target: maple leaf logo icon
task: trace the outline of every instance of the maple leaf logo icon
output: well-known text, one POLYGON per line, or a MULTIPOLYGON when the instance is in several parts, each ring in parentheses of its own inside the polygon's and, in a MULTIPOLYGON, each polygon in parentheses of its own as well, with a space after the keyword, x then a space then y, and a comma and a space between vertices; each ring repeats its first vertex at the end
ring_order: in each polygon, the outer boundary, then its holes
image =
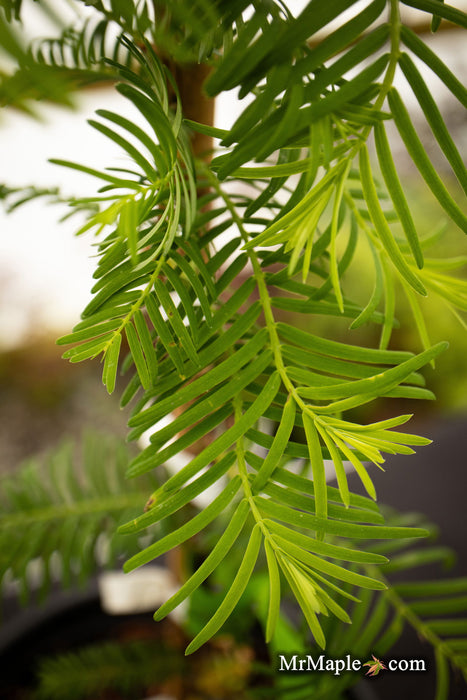
POLYGON ((386 670, 387 668, 382 661, 378 659, 372 654, 372 660, 369 661, 363 664, 364 666, 368 666, 370 667, 366 674, 367 675, 374 676, 378 675, 381 670, 386 670))

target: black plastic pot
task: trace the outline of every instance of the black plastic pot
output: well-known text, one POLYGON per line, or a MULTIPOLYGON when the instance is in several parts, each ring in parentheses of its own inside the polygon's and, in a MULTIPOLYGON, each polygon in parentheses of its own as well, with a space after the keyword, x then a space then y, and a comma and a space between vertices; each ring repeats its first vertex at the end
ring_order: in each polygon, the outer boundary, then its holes
POLYGON ((5 605, 9 619, 0 632, 0 667, 1 671, 0 698, 4 700, 21 700, 26 691, 34 687, 36 678, 35 674, 38 662, 41 657, 78 649, 83 646, 107 640, 118 639, 125 635, 125 631, 136 625, 140 628, 146 627, 154 633, 154 623, 150 614, 141 615, 109 616, 102 610, 96 585, 93 585, 84 592, 58 593, 43 607, 29 607, 11 616, 11 607, 18 607, 15 600, 6 601, 5 605))

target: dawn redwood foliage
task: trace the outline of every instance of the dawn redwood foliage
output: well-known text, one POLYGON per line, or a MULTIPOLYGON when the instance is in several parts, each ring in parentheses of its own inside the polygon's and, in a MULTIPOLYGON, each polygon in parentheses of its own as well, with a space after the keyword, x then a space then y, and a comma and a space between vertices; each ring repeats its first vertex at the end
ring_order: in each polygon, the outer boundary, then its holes
POLYGON ((119 371, 126 379, 121 406, 131 405, 130 440, 149 433, 151 442, 128 464, 127 477, 134 480, 158 468, 162 474, 143 511, 120 526, 119 533, 139 533, 156 524, 153 542, 131 556, 124 567, 128 572, 170 551, 214 524, 218 537, 207 557, 154 616, 160 620, 199 587, 236 548, 243 547, 241 561, 218 608, 187 647, 192 653, 219 631, 234 610, 256 569, 264 562, 268 572, 268 604, 263 616, 266 639, 273 644, 282 623, 281 593, 293 592, 317 644, 337 656, 351 646, 363 655, 389 649, 407 620, 435 647, 439 674, 438 699, 448 697, 448 662, 467 673, 467 622, 433 618, 466 611, 466 581, 408 583, 386 589, 387 553, 395 566, 429 558, 429 549, 400 554, 399 549, 428 534, 425 528, 401 525, 379 511, 371 475, 388 454, 409 454, 430 440, 397 430, 412 417, 404 414, 364 425, 349 418, 348 411, 381 398, 433 399, 421 371, 446 348, 446 343, 431 344, 419 299, 439 295, 460 321, 467 308, 466 283, 452 274, 466 259, 430 257, 430 247, 442 233, 418 230, 388 142, 387 125, 392 121, 419 173, 448 218, 467 234, 467 170, 421 71, 421 63, 437 76, 465 108, 467 89, 429 47, 402 19, 406 5, 416 8, 435 32, 443 20, 467 28, 467 14, 437 0, 374 0, 370 2, 311 0, 297 13, 279 0, 73 1, 79 17, 55 38, 25 46, 17 29, 27 3, 3 1, 0 23, 1 46, 16 62, 16 68, 1 78, 0 97, 4 104, 31 110, 32 98, 64 101, 83 84, 106 81, 133 105, 147 125, 143 128, 118 113, 101 108, 90 124, 125 152, 127 167, 102 169, 57 159, 52 162, 96 176, 97 189, 85 198, 64 198, 58 191, 1 189, 11 208, 34 196, 46 195, 86 214, 78 233, 95 232, 99 241, 93 296, 72 332, 59 340, 71 363, 101 357, 105 387, 113 393, 119 371), (248 104, 229 130, 186 118, 177 83, 167 66, 169 58, 180 66, 200 63, 210 67, 203 89, 210 98, 231 90, 248 104), (403 74, 461 188, 454 198, 437 172, 393 81, 398 70, 403 74), (393 330, 398 327, 396 291, 406 294, 421 341, 418 355, 394 345, 393 330), (346 286, 346 269, 359 263, 354 251, 366 246, 374 285, 363 305, 346 286), (316 315, 348 320, 348 330, 339 343, 314 329, 316 315), (351 333, 365 323, 380 329, 376 347, 361 347, 351 333), (166 461, 196 444, 189 461, 175 473, 163 472, 166 461), (213 158, 193 151, 192 137, 198 132, 214 140, 213 158), (208 505, 194 513, 186 507, 215 483, 219 488, 208 505), (352 494, 347 483, 348 466, 358 474, 367 495, 352 494), (327 486, 324 462, 332 461, 338 487, 327 486), (180 511, 189 514, 174 528, 170 517, 180 511), (357 611, 357 599, 368 610, 375 603, 370 618, 357 611))

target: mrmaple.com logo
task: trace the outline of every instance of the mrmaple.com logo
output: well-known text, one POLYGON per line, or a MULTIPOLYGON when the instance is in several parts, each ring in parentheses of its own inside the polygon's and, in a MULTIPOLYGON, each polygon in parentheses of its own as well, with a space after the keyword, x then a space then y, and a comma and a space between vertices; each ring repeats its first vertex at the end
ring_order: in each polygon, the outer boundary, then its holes
POLYGON ((327 657, 323 654, 316 658, 310 655, 305 655, 301 656, 297 654, 287 655, 280 654, 278 657, 280 672, 326 672, 338 676, 342 673, 347 672, 357 672, 361 671, 363 667, 369 667, 365 674, 371 676, 376 676, 382 671, 417 672, 426 671, 426 663, 424 659, 392 659, 388 661, 382 661, 372 654, 372 659, 364 662, 360 659, 352 658, 349 653, 345 657, 336 659, 327 657))

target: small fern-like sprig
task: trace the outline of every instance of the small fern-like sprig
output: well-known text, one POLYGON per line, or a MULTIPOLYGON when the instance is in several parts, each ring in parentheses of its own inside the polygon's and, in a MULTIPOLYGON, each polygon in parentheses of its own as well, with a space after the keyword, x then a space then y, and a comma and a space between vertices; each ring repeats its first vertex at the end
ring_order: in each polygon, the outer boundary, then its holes
MULTIPOLYGON (((123 330, 126 335, 145 389, 151 388, 157 372, 151 335, 141 311, 147 304, 150 308, 149 298, 154 288, 168 314, 172 316, 172 303, 159 280, 172 248, 182 229, 184 240, 189 236, 195 213, 196 193, 192 161, 181 126, 180 104, 175 115, 171 115, 164 71, 153 50, 148 45, 146 57, 135 47, 131 47, 132 52, 144 67, 146 76, 152 83, 142 83, 139 77, 128 69, 121 69, 123 76, 136 82, 138 88, 123 83, 118 90, 138 108, 151 125, 160 144, 126 119, 104 109, 99 115, 124 130, 124 137, 104 124, 91 120, 91 124, 124 149, 140 169, 136 180, 130 172, 130 180, 59 160, 53 162, 92 174, 108 183, 103 191, 116 190, 115 194, 92 198, 93 203, 105 203, 105 207, 87 221, 78 234, 96 227, 99 234, 105 226, 118 226, 101 244, 101 259, 96 275, 99 279, 92 291, 99 292, 84 311, 85 322, 77 325, 73 333, 59 340, 63 344, 85 341, 66 352, 64 356, 75 362, 104 353, 103 381, 110 393, 114 390, 123 330), (123 303, 118 303, 103 317, 102 313, 111 298, 121 291, 123 303), (147 150, 152 162, 140 152, 141 145, 147 150)), ((151 319, 159 330, 162 320, 156 306, 151 319)), ((176 331, 183 335, 184 327, 176 312, 176 331)), ((188 354, 197 361, 194 349, 188 338, 188 354)), ((76 200, 75 204, 90 203, 86 200, 76 200)))
POLYGON ((141 482, 125 485, 124 474, 129 458, 127 450, 117 441, 90 434, 84 437, 81 458, 77 457, 70 444, 63 445, 48 457, 42 465, 41 461, 28 463, 18 473, 2 480, 2 513, 0 517, 1 548, 0 565, 0 581, 7 575, 12 580, 20 582, 23 597, 28 596, 31 589, 28 573, 30 563, 34 560, 40 563, 40 577, 31 587, 38 586, 42 597, 47 595, 54 578, 59 577, 64 587, 79 579, 83 584, 99 567, 113 565, 119 556, 126 556, 137 549, 137 542, 129 538, 125 539, 115 535, 116 528, 121 521, 140 511, 145 497, 145 491, 155 480, 148 476, 145 485, 141 482))
MULTIPOLYGON (((374 591, 369 588, 359 588, 357 600, 351 596, 357 592, 351 585, 343 584, 345 596, 337 598, 352 620, 351 626, 336 618, 321 618, 324 632, 329 641, 326 651, 330 658, 343 658, 349 653, 355 658, 368 658, 373 654, 384 662, 407 627, 412 627, 421 641, 432 648, 435 656, 437 681, 432 697, 448 700, 450 685, 449 667, 458 672, 466 679, 467 665, 466 645, 467 623, 465 616, 467 609, 467 580, 463 578, 439 578, 429 581, 421 572, 415 581, 412 569, 428 564, 452 564, 453 552, 449 548, 404 540, 368 545, 371 551, 390 556, 390 562, 380 566, 362 565, 361 571, 384 582, 387 589, 374 591), (404 572, 410 572, 410 580, 399 581, 404 572), (392 583, 391 579, 394 572, 398 573, 398 583, 392 583)), ((298 700, 305 700, 311 693, 329 700, 360 681, 361 674, 345 673, 329 682, 329 675, 315 674, 302 685, 292 673, 288 678, 281 674, 277 682, 283 687, 284 697, 288 692, 298 700)), ((392 513, 388 519, 392 525, 425 525, 434 533, 435 528, 418 515, 402 516, 392 513)), ((281 653, 285 631, 290 635, 299 632, 288 630, 289 621, 283 619, 271 644, 274 651, 281 653)), ((261 604, 262 625, 266 626, 266 612, 261 604)), ((310 653, 310 646, 303 647, 303 653, 310 653)), ((349 563, 347 568, 354 570, 355 564, 349 563)), ((297 653, 302 651, 298 642, 297 653)), ((266 593, 261 587, 261 596, 266 593)))
POLYGON ((136 693, 153 684, 161 685, 168 679, 182 672, 183 662, 175 649, 168 649, 165 641, 126 641, 95 644, 40 660, 37 674, 38 686, 36 693, 37 700, 78 700, 86 696, 98 697, 102 692, 114 689, 126 693, 136 693))
POLYGON ((37 198, 46 197, 49 204, 56 203, 61 203, 68 201, 61 197, 59 187, 44 188, 40 188, 33 185, 24 187, 9 187, 5 185, 0 185, 0 198, 4 203, 7 212, 10 213, 21 206, 37 198))
POLYGON ((449 697, 449 667, 461 673, 467 683, 467 604, 466 600, 467 582, 465 578, 456 579, 441 579, 402 584, 396 584, 387 592, 387 596, 397 616, 404 620, 417 632, 418 636, 429 644, 433 648, 435 655, 437 678, 436 697, 444 700, 449 697))
MULTIPOLYGON (((370 550, 383 554, 391 555, 391 561, 377 569, 372 566, 366 567, 367 574, 382 577, 388 587, 384 592, 373 594, 368 592, 360 603, 355 603, 352 615, 355 627, 342 632, 344 636, 336 635, 330 652, 338 655, 351 648, 355 656, 374 653, 378 656, 388 653, 407 625, 413 628, 420 639, 431 646, 435 654, 437 677, 436 698, 446 700, 449 696, 449 666, 460 672, 467 682, 467 662, 466 645, 467 623, 465 616, 467 609, 467 582, 465 578, 443 578, 428 580, 419 575, 418 579, 400 583, 401 573, 427 564, 440 563, 444 565, 452 563, 454 554, 449 548, 430 545, 417 546, 413 543, 401 541, 396 550, 392 544, 382 543, 370 546, 370 550), (391 575, 394 571, 398 573, 398 583, 391 583, 391 575)), ((419 518, 412 517, 410 521, 419 523, 419 518)), ((393 521, 400 522, 401 518, 392 516, 393 521)), ((408 519, 403 517, 404 524, 408 524, 408 519)))
MULTIPOLYGON (((61 15, 61 7, 55 8, 56 12, 44 10, 48 20, 52 19, 57 27, 58 35, 47 39, 27 41, 27 31, 20 31, 14 26, 12 9, 7 7, 0 11, 0 48, 15 61, 16 66, 14 71, 2 71, 0 78, 0 99, 2 104, 24 110, 30 114, 35 114, 32 101, 47 100, 72 106, 72 93, 92 83, 114 81, 118 74, 106 61, 107 57, 116 60, 127 61, 131 56, 118 38, 122 29, 98 16, 83 20, 76 6, 75 21, 68 25, 61 15)), ((20 2, 16 7, 16 19, 20 18, 20 2)), ((41 11, 40 3, 36 3, 41 11)))
POLYGON ((116 62, 125 63, 130 63, 131 55, 119 36, 120 29, 109 21, 93 18, 82 22, 82 26, 66 27, 59 37, 40 39, 33 42, 30 48, 31 57, 37 64, 60 70, 65 73, 69 71, 82 84, 93 81, 115 80, 119 75, 112 64, 116 62))

